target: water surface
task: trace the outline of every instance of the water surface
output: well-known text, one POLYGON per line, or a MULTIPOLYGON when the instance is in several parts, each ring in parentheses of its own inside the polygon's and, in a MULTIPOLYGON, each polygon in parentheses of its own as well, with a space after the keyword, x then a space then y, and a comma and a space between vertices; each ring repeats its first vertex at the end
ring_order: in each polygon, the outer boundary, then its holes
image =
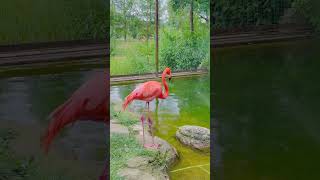
POLYGON ((105 157, 106 139, 105 128, 101 123, 87 122, 80 122, 66 128, 62 132, 54 141, 49 153, 46 157, 40 147, 40 139, 49 123, 48 114, 70 97, 70 95, 84 83, 94 72, 103 70, 101 65, 101 68, 78 68, 68 69, 64 68, 52 69, 28 69, 27 71, 6 69, 8 74, 1 73, 0 80, 0 128, 11 128, 18 132, 18 137, 13 143, 13 148, 16 155, 22 158, 34 157, 43 170, 50 175, 64 174, 75 179, 97 179, 100 175, 103 168, 105 157))
POLYGON ((318 164, 320 160, 320 113, 319 109, 320 95, 320 62, 319 41, 307 40, 287 43, 280 43, 219 49, 213 51, 215 62, 213 72, 213 107, 212 111, 215 128, 214 133, 215 138, 214 155, 214 169, 217 179, 264 180, 320 179, 318 164))

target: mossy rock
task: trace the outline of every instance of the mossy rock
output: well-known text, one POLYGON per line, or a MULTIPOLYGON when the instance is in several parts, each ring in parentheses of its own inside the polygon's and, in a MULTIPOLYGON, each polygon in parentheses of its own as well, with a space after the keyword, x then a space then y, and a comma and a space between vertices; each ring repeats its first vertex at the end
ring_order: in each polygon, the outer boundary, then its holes
POLYGON ((210 147, 210 130, 206 128, 198 126, 194 126, 186 125, 185 126, 179 127, 179 128, 176 133, 176 138, 183 144, 202 151, 209 151, 210 147))

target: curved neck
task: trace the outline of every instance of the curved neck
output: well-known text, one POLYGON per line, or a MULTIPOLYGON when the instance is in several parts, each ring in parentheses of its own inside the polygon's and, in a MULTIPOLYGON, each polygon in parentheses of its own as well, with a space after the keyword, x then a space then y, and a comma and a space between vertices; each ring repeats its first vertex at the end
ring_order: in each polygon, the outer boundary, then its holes
POLYGON ((167 98, 169 94, 169 90, 168 85, 165 78, 166 78, 166 72, 163 72, 162 77, 162 82, 164 86, 165 90, 165 93, 162 93, 162 98, 167 98))

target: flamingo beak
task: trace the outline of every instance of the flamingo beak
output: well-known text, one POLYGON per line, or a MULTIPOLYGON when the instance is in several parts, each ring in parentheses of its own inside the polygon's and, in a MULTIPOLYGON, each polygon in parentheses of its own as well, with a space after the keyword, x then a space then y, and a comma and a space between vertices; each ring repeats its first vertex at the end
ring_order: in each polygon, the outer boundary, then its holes
POLYGON ((171 80, 171 75, 169 78, 169 83, 171 80))

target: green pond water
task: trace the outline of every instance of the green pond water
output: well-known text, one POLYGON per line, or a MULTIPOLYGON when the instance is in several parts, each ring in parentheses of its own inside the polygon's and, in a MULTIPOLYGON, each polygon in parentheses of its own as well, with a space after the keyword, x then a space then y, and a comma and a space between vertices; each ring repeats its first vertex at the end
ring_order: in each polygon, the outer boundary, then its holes
MULTIPOLYGON (((55 139, 48 155, 46 157, 40 146, 40 139, 49 123, 47 117, 57 106, 61 104, 77 89, 89 78, 91 74, 97 71, 103 71, 103 65, 98 65, 91 66, 86 65, 84 66, 63 66, 55 68, 48 68, 10 69, 12 68, 1 69, 0 78, 0 131, 5 129, 10 128, 17 132, 18 136, 12 143, 13 152, 18 159, 23 159, 33 157, 37 165, 41 168, 41 173, 48 177, 62 179, 66 177, 65 179, 97 179, 101 174, 105 163, 106 135, 106 129, 104 125, 100 123, 88 122, 80 122, 68 127, 55 139)), ((7 162, 0 162, 1 168, 7 162)))
POLYGON ((245 46, 212 50, 214 62, 212 72, 212 82, 214 88, 212 94, 213 99, 212 110, 214 130, 214 173, 218 179, 235 180, 291 180, 320 179, 319 169, 320 155, 320 113, 319 109, 320 95, 320 42, 316 39, 263 45, 245 46))
MULTIPOLYGON (((175 137, 176 130, 179 126, 188 125, 196 125, 208 128, 210 128, 210 85, 209 76, 199 76, 201 77, 178 78, 173 78, 169 85, 169 97, 164 100, 159 100, 158 106, 154 101, 150 103, 150 108, 155 126, 155 135, 166 140, 178 150, 180 155, 180 159, 178 163, 169 170, 174 171, 169 174, 172 180, 182 179, 186 180, 197 179, 210 179, 210 153, 203 153, 189 148, 181 144, 175 137), (200 167, 188 168, 187 167, 196 166, 198 165, 204 165, 200 167), (187 168, 184 171, 182 168, 187 168)), ((110 94, 111 96, 111 101, 115 103, 121 103, 123 100, 139 83, 133 83, 135 84, 118 85, 112 86, 110 94)), ((141 101, 135 101, 129 105, 129 111, 141 113, 145 106, 145 102, 141 101)))

